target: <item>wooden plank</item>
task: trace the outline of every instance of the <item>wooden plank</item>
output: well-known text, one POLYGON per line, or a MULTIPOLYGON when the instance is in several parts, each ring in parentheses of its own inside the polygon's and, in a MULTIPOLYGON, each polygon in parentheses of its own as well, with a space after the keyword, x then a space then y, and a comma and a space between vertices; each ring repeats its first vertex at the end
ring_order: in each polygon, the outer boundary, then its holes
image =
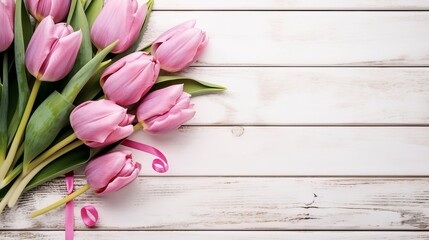
POLYGON ((196 125, 229 125, 234 124, 243 125, 276 125, 361 124, 429 124, 429 68, 324 68, 244 67, 194 67, 181 74, 182 75, 223 85, 229 88, 225 93, 193 98, 197 112, 195 117, 189 124, 196 125))
MULTIPOLYGON (((189 175, 212 176, 347 176, 365 175, 374 176, 393 176, 397 175, 418 176, 428 175, 429 163, 429 128, 421 127, 238 127, 187 127, 170 134, 152 136, 139 132, 129 138, 158 148, 169 158, 170 170, 166 175, 185 176, 189 175)), ((151 169, 152 156, 133 149, 134 158, 143 164, 142 175, 158 175, 151 169)))
MULTIPOLYGON (((91 203, 98 208, 100 219, 98 223, 98 230, 260 230, 427 230, 429 226, 429 178, 284 178, 188 177, 142 178, 117 193, 106 196, 97 196, 91 193, 81 196, 76 202, 75 214, 79 214, 80 207, 91 203)), ((64 209, 60 208, 36 219, 28 219, 28 213, 58 199, 66 193, 64 179, 58 179, 25 194, 19 203, 19 207, 5 212, 0 218, 0 226, 2 230, 23 229, 63 229, 64 209)), ((76 221, 77 229, 84 229, 82 221, 76 221)), ((84 180, 79 178, 77 182, 78 187, 84 184, 84 180)))
POLYGON ((156 10, 429 10, 429 5, 428 1, 420 0, 380 0, 376 1, 370 0, 349 0, 345 1, 331 0, 307 0, 303 1, 289 0, 262 1, 258 0, 218 0, 214 1, 206 0, 189 0, 185 1, 169 0, 156 0, 154 8, 156 10))
MULTIPOLYGON (((211 240, 282 240, 286 239, 303 240, 360 240, 364 239, 379 240, 422 240, 427 239, 429 233, 425 232, 355 232, 351 231, 343 232, 335 232, 329 231, 325 232, 303 231, 298 232, 290 231, 77 231, 75 234, 75 240, 86 239, 121 239, 125 237, 129 240, 139 240, 143 239, 158 240, 172 239, 179 240, 198 240, 202 239, 211 240)), ((36 239, 55 240, 64 238, 64 232, 60 231, 5 231, 0 232, 0 236, 3 240, 36 239)))
POLYGON ((197 65, 202 66, 234 66, 238 65, 243 66, 255 65, 260 66, 353 66, 408 66, 412 65, 429 66, 429 12, 280 12, 264 11, 260 12, 216 11, 162 11, 153 13, 148 28, 147 37, 142 46, 156 38, 159 34, 185 20, 194 19, 198 20, 197 26, 207 31, 210 38, 209 46, 197 65))

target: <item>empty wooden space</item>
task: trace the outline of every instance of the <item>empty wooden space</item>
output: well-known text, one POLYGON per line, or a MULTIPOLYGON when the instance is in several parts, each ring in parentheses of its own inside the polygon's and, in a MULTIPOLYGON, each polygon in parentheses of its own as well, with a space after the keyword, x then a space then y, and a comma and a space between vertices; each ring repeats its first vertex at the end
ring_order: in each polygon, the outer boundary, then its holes
MULTIPOLYGON (((182 21, 196 19, 197 25, 209 34, 210 44, 200 61, 179 75, 228 86, 227 92, 192 98, 197 114, 188 125, 170 134, 154 136, 139 132, 129 138, 157 147, 168 157, 170 165, 169 173, 161 175, 153 172, 151 156, 133 150, 134 158, 142 163, 143 169, 137 181, 121 191, 104 197, 89 192, 75 201, 76 239, 184 239, 229 240, 235 239, 360 240, 414 240, 429 239, 429 2, 416 0, 352 0, 348 1, 332 0, 281 0, 271 1, 249 0, 188 0, 155 0, 155 7, 142 46, 155 39, 159 34, 182 21), (94 229, 85 228, 79 216, 81 207, 88 204, 96 205, 101 218, 94 229)), ((64 207, 35 219, 29 219, 29 213, 66 195, 64 179, 58 178, 26 193, 16 208, 8 210, 0 216, 0 239, 60 239, 64 237, 64 207)), ((78 187, 86 183, 79 169, 76 183, 78 187)))

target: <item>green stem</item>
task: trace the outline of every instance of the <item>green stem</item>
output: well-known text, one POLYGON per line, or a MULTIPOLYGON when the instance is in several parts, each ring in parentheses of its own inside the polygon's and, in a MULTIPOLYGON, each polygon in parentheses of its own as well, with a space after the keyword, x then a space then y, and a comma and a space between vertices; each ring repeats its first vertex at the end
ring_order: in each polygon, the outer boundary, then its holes
POLYGON ((1 183, 0 186, 0 190, 5 187, 9 185, 22 171, 22 163, 21 163, 11 171, 9 173, 4 179, 1 183))
POLYGON ((28 166, 24 166, 23 174, 24 176, 26 175, 46 159, 51 156, 58 151, 72 142, 77 138, 75 134, 73 133, 64 139, 53 146, 38 157, 31 162, 28 166))
POLYGON ((43 168, 56 159, 66 153, 74 149, 83 144, 83 142, 79 140, 74 142, 58 151, 50 157, 46 159, 43 163, 40 164, 30 172, 20 181, 18 185, 9 199, 8 204, 10 208, 14 207, 16 204, 18 199, 21 195, 27 185, 33 178, 36 174, 40 172, 43 168))
POLYGON ((19 145, 20 144, 26 128, 26 126, 30 117, 31 112, 34 105, 37 94, 41 84, 40 80, 36 78, 27 103, 17 131, 15 135, 8 153, 6 159, 2 165, 0 169, 0 180, 3 180, 8 172, 17 152, 19 145))
POLYGON ((21 158, 24 152, 24 144, 21 144, 17 151, 17 152, 13 161, 10 168, 14 168, 19 159, 21 158))
POLYGON ((34 218, 41 215, 46 213, 68 202, 72 200, 85 192, 90 189, 90 186, 87 184, 75 191, 71 194, 56 202, 42 209, 35 211, 32 214, 31 212, 31 217, 34 218))
POLYGON ((19 183, 22 179, 22 176, 20 176, 11 187, 3 198, 0 202, 0 215, 6 206, 10 197, 11 197, 14 192, 14 191, 19 184, 19 183))

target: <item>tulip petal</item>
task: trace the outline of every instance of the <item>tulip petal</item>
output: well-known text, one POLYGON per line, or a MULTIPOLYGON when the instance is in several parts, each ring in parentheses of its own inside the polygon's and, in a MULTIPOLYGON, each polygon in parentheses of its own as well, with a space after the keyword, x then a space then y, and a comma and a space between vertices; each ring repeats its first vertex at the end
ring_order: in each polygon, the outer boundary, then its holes
POLYGON ((70 7, 71 1, 69 0, 65 1, 51 0, 51 8, 49 14, 49 15, 53 16, 54 22, 59 22, 63 20, 67 15, 70 7))
POLYGON ((205 32, 203 32, 202 41, 199 46, 195 55, 192 61, 192 63, 193 63, 199 59, 205 49, 208 44, 208 39, 209 41, 208 37, 207 37, 205 32))
POLYGON ((131 62, 137 59, 142 55, 146 53, 143 52, 134 52, 120 59, 108 67, 103 73, 100 78, 100 85, 103 86, 106 79, 111 75, 116 72, 123 67, 126 63, 131 62))
MULTIPOLYGON (((134 42, 137 38, 143 25, 145 17, 147 13, 147 5, 143 4, 137 11, 133 16, 132 21, 129 25, 129 29, 125 39, 120 41, 119 42, 117 46, 111 51, 114 53, 119 53, 124 51, 130 47, 134 42)), ((137 5, 137 1, 133 1, 133 5, 137 5)), ((134 13, 135 11, 134 6, 132 10, 134 13)))
POLYGON ((40 73, 43 64, 50 52, 51 48, 57 39, 54 35, 54 31, 55 25, 51 17, 49 16, 44 18, 34 33, 30 41, 26 51, 26 66, 28 70, 34 77, 38 77, 40 73))
POLYGON ((139 101, 143 95, 147 93, 156 81, 159 71, 159 64, 153 61, 153 57, 147 55, 146 59, 126 63, 122 68, 108 78, 103 87, 103 89, 108 98, 121 105, 130 105, 139 101))
POLYGON ((174 130, 178 129, 181 125, 193 118, 195 114, 195 110, 191 109, 184 109, 179 112, 174 114, 170 114, 166 115, 167 117, 161 120, 155 119, 155 120, 151 122, 147 122, 147 125, 148 127, 144 129, 149 133, 155 134, 164 133, 174 130))
POLYGON ((108 1, 105 5, 100 13, 95 20, 91 30, 91 38, 94 44, 98 49, 102 49, 111 43, 119 39, 119 42, 112 51, 114 53, 119 53, 123 52, 135 41, 142 26, 147 10, 146 5, 141 6, 137 12, 134 11, 135 0, 126 0, 124 1, 108 1))
POLYGON ((137 117, 139 121, 145 121, 151 118, 159 116, 164 114, 167 112, 176 104, 177 100, 181 95, 183 91, 183 84, 179 84, 177 85, 173 85, 153 92, 149 94, 143 99, 141 104, 137 107, 137 117))
POLYGON ((126 186, 137 178, 141 169, 141 165, 138 163, 136 163, 136 168, 132 173, 130 176, 122 177, 118 177, 113 180, 104 190, 97 192, 98 194, 102 195, 110 193, 117 191, 122 188, 126 186))
POLYGON ((5 50, 10 46, 13 41, 14 36, 13 27, 13 23, 8 15, 7 9, 4 5, 0 3, 0 26, 2 26, 2 28, 0 31, 0 52, 4 51, 5 50))
POLYGON ((161 68, 167 71, 174 72, 179 71, 193 63, 194 56, 196 55, 199 46, 202 41, 203 36, 201 30, 199 29, 192 28, 178 34, 174 37, 160 45, 156 52, 154 53, 157 58, 161 64, 161 68))
POLYGON ((82 35, 81 30, 74 32, 69 35, 59 39, 54 49, 51 50, 51 53, 45 61, 46 70, 44 72, 41 80, 50 81, 55 81, 64 78, 71 70, 75 62, 81 43, 82 39, 82 35))
POLYGON ((49 15, 51 15, 53 18, 54 22, 56 22, 54 18, 51 13, 51 7, 52 3, 51 0, 39 0, 36 8, 36 14, 35 18, 39 21, 40 21, 45 17, 49 15))
POLYGON ((162 34, 156 39, 152 45, 151 52, 154 53, 156 52, 159 46, 159 45, 168 40, 174 35, 178 33, 194 27, 196 23, 196 20, 188 20, 168 30, 162 34))
POLYGON ((96 190, 105 188, 109 183, 122 169, 126 163, 125 159, 129 156, 131 156, 131 152, 127 151, 115 151, 117 152, 112 152, 101 156, 94 159, 89 162, 85 169, 85 174, 87 178, 87 181, 91 188, 96 190))
POLYGON ((101 100, 97 101, 89 101, 80 105, 73 110, 70 116, 70 121, 71 125, 79 139, 89 143, 93 146, 92 142, 104 143, 110 134, 117 129, 118 125, 123 122, 124 119, 129 119, 125 109, 108 100, 101 100))
POLYGON ((126 126, 119 126, 107 137, 103 143, 103 146, 109 145, 125 138, 131 135, 134 131, 133 127, 132 125, 128 125, 126 126))

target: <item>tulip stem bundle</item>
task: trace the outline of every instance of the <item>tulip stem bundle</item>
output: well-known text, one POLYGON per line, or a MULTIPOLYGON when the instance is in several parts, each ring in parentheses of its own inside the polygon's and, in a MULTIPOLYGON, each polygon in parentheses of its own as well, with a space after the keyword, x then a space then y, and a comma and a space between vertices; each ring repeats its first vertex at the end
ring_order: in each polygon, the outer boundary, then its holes
POLYGON ((18 128, 13 140, 10 148, 6 158, 0 169, 0 180, 3 181, 11 166, 16 155, 24 133, 27 124, 30 117, 30 114, 34 105, 37 94, 41 84, 41 81, 38 79, 36 79, 33 86, 27 103, 22 117, 18 128))

